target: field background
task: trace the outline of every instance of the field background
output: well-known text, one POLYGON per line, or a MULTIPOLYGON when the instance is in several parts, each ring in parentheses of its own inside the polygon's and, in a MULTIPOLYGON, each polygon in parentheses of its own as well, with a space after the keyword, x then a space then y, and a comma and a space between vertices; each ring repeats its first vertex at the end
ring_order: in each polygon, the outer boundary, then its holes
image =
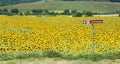
POLYGON ((100 12, 112 12, 119 11, 120 10, 119 5, 120 7, 120 3, 106 2, 100 2, 86 1, 50 1, 47 3, 43 2, 45 1, 40 1, 40 2, 26 3, 19 4, 6 6, 0 6, 0 8, 6 8, 10 9, 17 8, 21 10, 22 11, 36 9, 46 9, 56 11, 63 11, 65 9, 76 10, 81 11, 85 11, 100 12))
MULTIPOLYGON (((96 17, 90 16, 92 17, 81 17, 61 16, 34 16, 35 15, 27 16, 23 15, 23 16, 16 15, 10 16, 1 15, 0 18, 0 64, 119 64, 120 62, 120 34, 120 17, 117 16, 105 17, 100 16, 96 17), (91 44, 92 37, 91 39, 92 33, 92 26, 90 25, 83 25, 83 20, 103 20, 103 24, 96 24, 95 27, 95 38, 94 42, 95 44, 95 54, 93 57, 92 52, 92 42, 91 44), (93 63, 93 60, 97 60, 95 61, 93 63)), ((12 5, 4 6, 0 6, 0 9, 6 8, 10 10, 16 8, 20 9, 20 12, 26 11, 30 11, 30 13, 32 9, 47 9, 51 11, 59 12, 63 12, 63 10, 68 9, 73 10, 77 10, 81 12, 84 11, 89 11, 93 12, 106 13, 111 12, 120 11, 120 3, 114 2, 109 2, 106 0, 106 2, 94 2, 93 0, 87 1, 89 0, 75 1, 67 1, 49 0, 47 3, 44 1, 29 3, 24 3, 12 5)))

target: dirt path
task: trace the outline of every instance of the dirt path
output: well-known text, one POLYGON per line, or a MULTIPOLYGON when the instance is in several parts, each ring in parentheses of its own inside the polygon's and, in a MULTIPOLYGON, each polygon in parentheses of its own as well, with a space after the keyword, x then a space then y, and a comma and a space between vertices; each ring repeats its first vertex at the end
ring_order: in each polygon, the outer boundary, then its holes
POLYGON ((120 59, 112 60, 105 60, 97 61, 93 62, 93 61, 79 60, 65 60, 57 58, 56 59, 52 58, 40 59, 36 59, 33 58, 29 59, 15 60, 4 61, 0 61, 0 64, 120 64, 120 59))

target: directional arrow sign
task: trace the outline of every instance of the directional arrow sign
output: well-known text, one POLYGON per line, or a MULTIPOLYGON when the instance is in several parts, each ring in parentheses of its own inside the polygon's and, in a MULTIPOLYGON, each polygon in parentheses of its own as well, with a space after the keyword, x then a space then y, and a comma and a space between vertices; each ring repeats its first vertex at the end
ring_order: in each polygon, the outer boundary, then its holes
POLYGON ((103 20, 90 20, 90 24, 98 24, 103 23, 103 20))
POLYGON ((85 20, 84 19, 83 24, 98 24, 103 23, 103 20, 85 20))

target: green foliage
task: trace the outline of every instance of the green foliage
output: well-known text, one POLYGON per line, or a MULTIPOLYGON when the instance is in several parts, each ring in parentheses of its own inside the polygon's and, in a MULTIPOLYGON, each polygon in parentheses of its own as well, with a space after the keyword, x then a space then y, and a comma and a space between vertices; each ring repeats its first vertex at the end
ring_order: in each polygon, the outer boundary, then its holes
POLYGON ((83 58, 87 60, 92 60, 93 61, 100 60, 104 58, 101 54, 96 54, 92 55, 94 54, 91 54, 87 55, 83 55, 83 58))
POLYGON ((119 51, 113 52, 111 54, 111 52, 100 54, 93 54, 95 55, 91 54, 87 54, 83 55, 84 54, 80 54, 74 55, 76 54, 67 55, 59 53, 55 51, 49 50, 41 52, 41 51, 36 50, 34 51, 18 51, 13 53, 7 52, 0 52, 0 60, 9 60, 20 59, 35 58, 39 58, 39 59, 48 57, 51 58, 59 57, 63 59, 69 60, 82 59, 96 61, 104 59, 112 59, 110 60, 120 59, 120 52, 119 51))
POLYGON ((31 15, 30 11, 26 11, 25 14, 26 16, 31 15))
POLYGON ((106 13, 102 13, 87 11, 83 11, 82 13, 78 12, 76 11, 78 10, 73 10, 65 9, 63 12, 59 13, 46 9, 34 9, 30 11, 26 11, 20 12, 20 10, 16 8, 9 10, 6 8, 2 8, 4 9, 0 9, 0 15, 9 15, 7 16, 16 15, 22 15, 20 16, 25 15, 49 15, 53 16, 60 15, 73 15, 73 17, 81 17, 83 15, 87 16, 87 17, 98 14, 116 14, 114 13, 119 14, 120 12, 120 11, 112 12, 106 13))
POLYGON ((71 10, 71 14, 73 14, 77 13, 77 10, 71 10))
POLYGON ((65 9, 63 13, 63 15, 70 15, 70 10, 69 9, 65 9))
POLYGON ((0 9, 0 16, 2 13, 2 9, 0 9))
POLYGON ((42 13, 44 11, 42 9, 38 9, 37 12, 38 13, 42 13))
POLYGON ((41 9, 33 9, 32 11, 33 15, 38 15, 43 13, 43 10, 41 9))
POLYGON ((109 12, 103 14, 120 14, 120 11, 115 11, 113 12, 109 12))
POLYGON ((3 8, 3 12, 6 13, 8 13, 8 9, 7 8, 3 8))
POLYGON ((61 57, 61 54, 55 51, 49 50, 45 51, 43 53, 44 58, 45 57, 49 57, 50 58, 57 57, 61 57))
POLYGON ((82 13, 78 12, 77 12, 73 14, 73 17, 82 17, 82 13))
POLYGON ((12 8, 11 13, 15 14, 18 14, 19 12, 20 11, 16 8, 14 9, 13 10, 12 8))
POLYGON ((0 15, 5 15, 12 16, 13 14, 12 12, 11 14, 7 8, 2 8, 4 9, 0 9, 0 15))
POLYGON ((86 12, 86 16, 92 16, 93 15, 92 12, 86 12))
POLYGON ((48 9, 44 9, 43 12, 44 15, 47 15, 49 11, 48 9))
POLYGON ((114 51, 116 52, 112 52, 104 54, 103 57, 106 59, 112 59, 110 60, 120 59, 120 52, 118 51, 114 51))
POLYGON ((29 51, 25 52, 27 51, 21 51, 23 52, 19 51, 14 53, 6 52, 0 52, 0 60, 7 60, 20 59, 33 58, 41 58, 42 56, 42 52, 38 51, 29 51))
POLYGON ((49 15, 54 16, 58 15, 58 13, 55 13, 53 10, 52 12, 48 12, 49 15))
POLYGON ((49 11, 50 10, 44 9, 45 10, 39 9, 33 9, 32 12, 33 15, 48 15, 49 11))
POLYGON ((18 14, 21 16, 25 15, 21 12, 18 14))
POLYGON ((21 52, 17 53, 16 57, 14 58, 19 59, 23 59, 30 58, 33 57, 31 58, 35 57, 33 58, 39 58, 43 56, 40 54, 43 54, 39 51, 29 51, 27 52, 21 52))
POLYGON ((92 16, 94 14, 92 12, 88 11, 83 11, 83 14, 86 16, 92 16))

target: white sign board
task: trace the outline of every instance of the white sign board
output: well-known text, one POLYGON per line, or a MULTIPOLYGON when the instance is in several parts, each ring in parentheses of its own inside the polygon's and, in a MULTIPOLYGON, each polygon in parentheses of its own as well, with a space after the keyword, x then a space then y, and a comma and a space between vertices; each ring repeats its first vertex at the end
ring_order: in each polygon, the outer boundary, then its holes
POLYGON ((90 24, 90 20, 85 20, 84 19, 83 24, 90 24))

